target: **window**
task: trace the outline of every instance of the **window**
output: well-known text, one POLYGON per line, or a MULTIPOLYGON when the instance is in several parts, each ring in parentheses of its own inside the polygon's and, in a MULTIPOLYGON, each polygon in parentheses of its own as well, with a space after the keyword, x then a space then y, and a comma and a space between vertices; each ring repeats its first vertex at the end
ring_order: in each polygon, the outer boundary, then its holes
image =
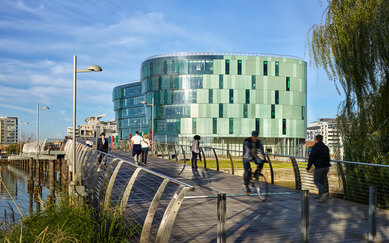
POLYGON ((213 103, 213 89, 209 89, 209 103, 213 103))
POLYGON ((275 76, 279 76, 279 62, 275 62, 275 76))
POLYGON ((243 118, 248 118, 248 105, 247 104, 243 104, 243 118))
POLYGON ((235 90, 231 89, 229 91, 229 103, 234 103, 234 91, 235 90))
POLYGON ((229 118, 229 134, 233 134, 233 118, 229 118))
POLYGON ((286 135, 286 119, 283 119, 282 122, 282 134, 285 135, 286 135))
POLYGON ((286 77, 286 91, 290 91, 290 77, 286 77))
POLYGON ((230 74, 230 61, 229 60, 225 60, 225 73, 226 75, 230 74))
POLYGON ((250 103, 250 90, 248 89, 246 89, 245 96, 245 103, 248 104, 250 103))
POLYGON ((256 88, 256 76, 254 75, 252 75, 252 89, 255 90, 256 88))
POLYGON ((265 61, 263 63, 263 75, 266 76, 267 76, 268 72, 268 63, 269 62, 265 61))
POLYGON ((255 130, 259 132, 257 133, 260 133, 260 119, 258 118, 256 118, 255 123, 255 130))
POLYGON ((219 118, 223 118, 223 104, 219 104, 219 118))
POLYGON ((271 118, 274 119, 275 117, 275 106, 273 103, 271 106, 271 118))
POLYGON ((219 89, 223 89, 223 75, 219 75, 219 89))
POLYGON ((167 74, 168 68, 167 61, 164 61, 163 64, 163 71, 164 69, 163 73, 166 74, 167 74))
POLYGON ((192 134, 196 134, 197 132, 196 133, 197 127, 197 118, 192 118, 192 134))
POLYGON ((277 89, 275 92, 275 104, 279 104, 279 92, 277 89))
POLYGON ((238 64, 237 67, 237 74, 240 75, 242 74, 242 60, 238 60, 237 63, 238 64))
POLYGON ((213 118, 213 134, 217 134, 217 118, 213 118))
POLYGON ((305 109, 303 105, 302 107, 302 120, 306 119, 305 118, 305 109))

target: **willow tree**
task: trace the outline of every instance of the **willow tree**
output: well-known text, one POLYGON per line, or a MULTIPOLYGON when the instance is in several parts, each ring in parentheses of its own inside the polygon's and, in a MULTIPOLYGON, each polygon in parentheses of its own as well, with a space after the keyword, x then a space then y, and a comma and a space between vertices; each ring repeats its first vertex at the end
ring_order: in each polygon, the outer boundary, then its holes
POLYGON ((334 81, 339 93, 343 91, 345 97, 338 109, 338 125, 343 136, 343 142, 346 160, 363 161, 377 163, 389 163, 389 0, 328 0, 328 6, 324 12, 321 23, 312 27, 309 34, 310 49, 317 67, 323 67, 330 79, 334 81))

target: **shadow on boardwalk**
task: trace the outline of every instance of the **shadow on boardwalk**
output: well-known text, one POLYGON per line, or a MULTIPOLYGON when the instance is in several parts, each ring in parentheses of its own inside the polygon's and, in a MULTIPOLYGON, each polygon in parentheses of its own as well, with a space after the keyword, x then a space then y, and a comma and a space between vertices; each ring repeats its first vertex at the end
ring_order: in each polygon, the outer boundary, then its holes
MULTIPOLYGON (((300 242, 300 204, 301 196, 298 191, 273 185, 269 185, 269 192, 274 194, 269 196, 268 202, 260 202, 254 197, 244 196, 227 198, 227 242, 300 242)), ((368 206, 335 198, 330 198, 326 203, 320 203, 310 200, 310 229, 309 234, 310 242, 367 242, 366 237, 368 230, 368 206)), ((196 190, 187 196, 204 195, 216 195, 217 193, 242 194, 242 181, 241 177, 201 168, 193 170, 190 165, 162 159, 149 157, 148 168, 184 182, 195 186, 196 190)), ((184 202, 177 217, 170 241, 175 242, 216 242, 216 227, 217 223, 216 206, 216 198, 188 199, 184 202)), ((377 214, 377 241, 382 242, 389 242, 389 210, 379 210, 377 214)), ((129 159, 129 153, 123 152, 115 152, 116 156, 129 159)))

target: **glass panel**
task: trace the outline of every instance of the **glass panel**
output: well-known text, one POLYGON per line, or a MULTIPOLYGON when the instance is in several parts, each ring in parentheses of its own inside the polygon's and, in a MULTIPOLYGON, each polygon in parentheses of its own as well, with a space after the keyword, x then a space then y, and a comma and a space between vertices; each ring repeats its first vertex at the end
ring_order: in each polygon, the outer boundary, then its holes
POLYGON ((237 71, 237 74, 240 75, 242 74, 242 60, 238 60, 237 65, 238 63, 237 69, 238 67, 237 71))
POLYGON ((274 119, 275 117, 275 106, 273 103, 271 106, 271 118, 274 119))
POLYGON ((260 133, 260 119, 258 118, 256 118, 255 123, 255 130, 259 132, 257 133, 260 133))
POLYGON ((286 91, 290 91, 290 77, 286 77, 286 91))
POLYGON ((213 134, 217 134, 217 118, 213 118, 213 134))
POLYGON ((213 89, 209 89, 209 103, 213 103, 213 89))
POLYGON ((219 104, 219 118, 223 118, 223 104, 219 104))
POLYGON ((233 118, 229 118, 229 134, 233 134, 233 118))
POLYGON ((263 75, 266 76, 267 76, 268 72, 268 63, 269 62, 265 61, 263 63, 263 75))
POLYGON ((252 89, 255 90, 256 88, 256 76, 254 75, 252 75, 252 89))
POLYGON ((279 104, 279 92, 277 89, 275 92, 275 104, 279 104))
POLYGON ((305 108, 306 107, 302 106, 302 120, 306 119, 305 118, 305 108))
POLYGON ((219 89, 223 89, 223 75, 220 74, 219 77, 219 89))
POLYGON ((248 118, 248 105, 247 104, 243 104, 243 118, 248 118))
POLYGON ((245 96, 245 103, 248 104, 250 103, 250 90, 248 89, 246 89, 245 96))
POLYGON ((286 119, 283 119, 282 124, 282 129, 283 135, 286 135, 286 119))
POLYGON ((275 62, 275 76, 279 76, 279 62, 275 62))
POLYGON ((230 74, 230 61, 229 60, 225 60, 225 73, 226 75, 230 74))
POLYGON ((231 89, 229 91, 229 103, 234 103, 234 91, 235 90, 231 89))
POLYGON ((192 134, 196 134, 197 132, 197 118, 192 118, 192 134))

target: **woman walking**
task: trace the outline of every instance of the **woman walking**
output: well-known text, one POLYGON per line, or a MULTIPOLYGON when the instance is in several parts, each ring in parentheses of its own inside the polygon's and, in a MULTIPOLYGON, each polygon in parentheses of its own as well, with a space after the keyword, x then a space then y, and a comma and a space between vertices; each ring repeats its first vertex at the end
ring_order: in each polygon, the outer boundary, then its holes
POLYGON ((195 135, 193 140, 191 149, 192 153, 192 168, 198 168, 197 165, 197 156, 199 155, 200 151, 200 142, 199 140, 201 139, 199 135, 195 135))
POLYGON ((148 152, 150 145, 150 139, 149 141, 148 136, 149 135, 145 134, 144 133, 143 138, 141 142, 141 151, 142 149, 141 153, 142 165, 145 166, 146 166, 147 162, 147 158, 148 152))

